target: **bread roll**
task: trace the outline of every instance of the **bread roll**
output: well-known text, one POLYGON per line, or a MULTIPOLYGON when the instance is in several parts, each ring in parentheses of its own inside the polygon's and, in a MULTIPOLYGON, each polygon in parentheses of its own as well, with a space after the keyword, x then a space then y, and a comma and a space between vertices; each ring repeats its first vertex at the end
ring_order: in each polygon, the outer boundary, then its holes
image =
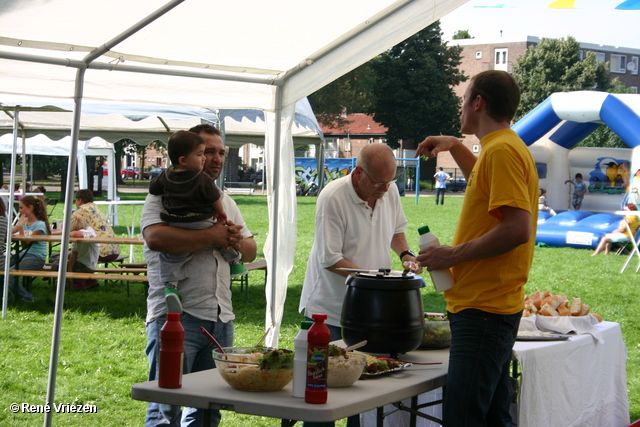
POLYGON ((590 311, 590 306, 586 304, 582 304, 581 306, 581 310, 580 311, 579 316, 586 316, 590 311))
POLYGON ((539 313, 546 316, 559 316, 559 315, 555 308, 553 308, 550 304, 546 304, 540 309, 539 313))
POLYGON ((572 301, 569 309, 572 316, 576 316, 580 315, 581 306, 582 306, 581 298, 572 298, 572 301))
POLYGON ((570 310, 567 308, 566 303, 567 302, 563 302, 557 307, 557 311, 560 316, 571 316, 570 310))
POLYGON ((603 320, 602 318, 599 314, 595 313, 591 313, 593 317, 594 316, 598 321, 598 322, 602 322, 603 320))

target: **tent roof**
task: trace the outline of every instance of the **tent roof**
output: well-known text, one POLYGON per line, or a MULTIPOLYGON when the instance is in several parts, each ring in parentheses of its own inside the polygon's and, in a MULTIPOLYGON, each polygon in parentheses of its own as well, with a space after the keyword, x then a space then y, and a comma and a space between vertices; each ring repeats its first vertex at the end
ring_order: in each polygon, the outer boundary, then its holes
MULTIPOLYGON (((25 140, 25 153, 29 155, 68 156, 71 145, 71 140, 70 135, 57 141, 53 141, 44 135, 40 134, 25 140)), ((102 156, 107 156, 114 151, 113 145, 98 136, 91 139, 80 143, 84 149, 85 155, 102 156)), ((12 154, 13 139, 13 135, 8 134, 0 136, 0 153, 8 154, 12 154)), ((18 153, 22 153, 22 140, 18 138, 18 153)))
POLYGON ((1 92, 24 95, 40 95, 70 99, 74 91, 74 81, 80 61, 92 52, 99 56, 86 72, 84 99, 159 103, 176 105, 240 109, 251 108, 275 110, 274 88, 287 80, 282 96, 282 106, 290 105, 422 29, 467 0, 361 0, 345 2, 340 0, 275 0, 267 2, 211 2, 207 0, 100 0, 88 2, 84 0, 6 0, 0 6, 0 58, 30 59, 28 63, 9 59, 0 59, 1 92), (171 9, 156 20, 129 35, 128 29, 146 21, 147 16, 162 8, 171 9), (144 74, 140 71, 175 75, 171 80, 160 74, 144 74), (108 52, 99 51, 104 46, 108 52))
MULTIPOLYGON (((142 103, 110 103, 92 101, 83 103, 79 140, 86 140, 98 136, 110 142, 115 142, 123 138, 130 138, 143 146, 155 140, 167 141, 169 135, 175 131, 187 129, 206 121, 218 126, 220 118, 224 119, 225 142, 228 146, 237 147, 249 143, 264 145, 265 129, 264 112, 255 109, 227 110, 142 103)), ((0 94, 0 107, 5 111, 0 113, 0 135, 13 132, 13 117, 12 110, 17 106, 26 110, 19 113, 20 131, 27 138, 42 134, 52 139, 57 140, 69 136, 73 118, 71 101, 51 98, 0 94)), ((317 144, 321 137, 320 127, 306 98, 296 102, 296 109, 292 132, 294 143, 298 145, 317 144)))

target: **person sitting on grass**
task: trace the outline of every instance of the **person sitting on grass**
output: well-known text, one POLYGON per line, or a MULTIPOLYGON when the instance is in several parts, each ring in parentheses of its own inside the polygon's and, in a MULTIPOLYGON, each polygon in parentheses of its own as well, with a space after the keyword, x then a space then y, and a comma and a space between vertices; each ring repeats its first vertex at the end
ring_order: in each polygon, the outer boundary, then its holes
MULTIPOLYGON (((67 268, 67 272, 90 272, 95 269, 98 261, 100 250, 100 244, 96 243, 80 243, 74 242, 69 253, 67 268)), ((78 216, 72 216, 71 221, 71 226, 70 237, 97 237, 95 230, 87 225, 84 219, 78 216)), ((92 281, 88 287, 79 286, 81 284, 73 281, 74 289, 79 290, 84 290, 96 287, 98 285, 97 281, 92 281)), ((59 254, 53 254, 51 258, 52 270, 59 270, 59 254)))
MULTIPOLYGON (((597 247, 591 256, 595 256, 604 250, 606 256, 610 251, 612 243, 626 243, 635 238, 636 233, 640 225, 640 218, 635 215, 627 215, 619 224, 618 228, 610 233, 604 235, 600 240, 597 247), (625 225, 628 224, 631 231, 631 235, 625 225)), ((623 210, 633 211, 637 211, 637 206, 632 203, 628 203, 623 210)))
MULTIPOLYGON (((151 181, 148 192, 153 195, 162 195, 163 210, 160 215, 161 219, 171 226, 190 229, 204 229, 213 226, 214 221, 226 223, 227 217, 224 211, 221 198, 222 194, 211 177, 203 172, 205 144, 201 136, 189 131, 178 131, 169 138, 167 149, 172 165, 151 181)), ((192 253, 176 254, 160 253, 160 281, 166 285, 165 296, 168 312, 182 313, 182 298, 178 290, 179 282, 187 278, 186 264, 192 258, 192 253)), ((240 275, 246 271, 240 262, 241 254, 234 249, 216 248, 231 265, 231 277, 240 275)))

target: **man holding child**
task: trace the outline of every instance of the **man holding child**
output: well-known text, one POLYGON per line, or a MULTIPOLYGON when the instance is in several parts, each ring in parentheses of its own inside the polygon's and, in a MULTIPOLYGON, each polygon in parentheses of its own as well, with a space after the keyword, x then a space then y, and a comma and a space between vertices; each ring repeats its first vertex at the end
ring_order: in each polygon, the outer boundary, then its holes
MULTIPOLYGON (((202 230, 193 230, 169 226, 159 217, 163 207, 162 196, 149 194, 146 199, 140 225, 145 239, 144 251, 148 266, 149 290, 147 301, 147 354, 150 366, 149 380, 157 379, 160 331, 166 319, 165 287, 160 278, 160 252, 181 254, 192 251, 192 257, 187 263, 189 277, 180 282, 180 292, 183 298, 181 322, 185 330, 184 351, 184 374, 215 368, 212 354, 212 344, 200 331, 201 326, 211 333, 222 346, 233 346, 233 323, 234 315, 232 311, 230 281, 230 267, 219 251, 213 250, 209 246, 231 247, 241 253, 243 262, 251 262, 256 256, 256 244, 234 201, 223 193, 222 201, 227 218, 226 225, 222 222, 202 230)), ((179 406, 149 403, 145 425, 180 425, 180 418, 184 424, 202 425, 204 410, 185 408, 182 412, 179 406)), ((203 171, 216 180, 222 169, 226 150, 219 131, 215 127, 203 124, 189 130, 199 135, 205 142, 205 163, 203 171)), ((220 418, 219 411, 214 417, 212 425, 218 425, 220 418)))

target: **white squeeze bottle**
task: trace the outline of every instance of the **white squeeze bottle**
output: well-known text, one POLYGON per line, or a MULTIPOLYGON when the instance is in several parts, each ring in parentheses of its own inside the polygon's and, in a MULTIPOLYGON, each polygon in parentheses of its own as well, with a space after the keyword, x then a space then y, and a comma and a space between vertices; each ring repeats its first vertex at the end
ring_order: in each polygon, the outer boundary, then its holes
POLYGON ((292 397, 303 398, 305 397, 305 393, 307 374, 308 331, 313 323, 312 321, 301 321, 301 328, 294 340, 294 372, 292 397))
MULTIPOLYGON (((449 269, 437 270, 429 271, 432 281, 437 292, 443 292, 451 288, 455 283, 452 275, 449 269)), ((418 229, 419 235, 419 248, 421 250, 427 247, 440 245, 438 238, 431 232, 428 226, 423 226, 418 229)))

